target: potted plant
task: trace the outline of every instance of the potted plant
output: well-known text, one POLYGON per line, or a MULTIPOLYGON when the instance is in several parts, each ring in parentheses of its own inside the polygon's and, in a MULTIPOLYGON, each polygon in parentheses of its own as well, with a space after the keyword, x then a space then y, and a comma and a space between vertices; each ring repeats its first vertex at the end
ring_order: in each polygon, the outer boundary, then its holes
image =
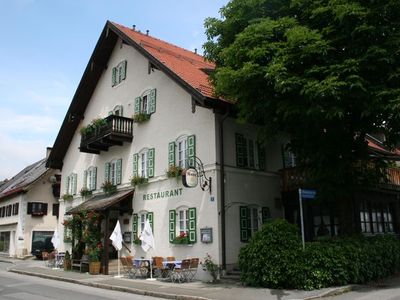
POLYGON ((68 201, 73 199, 73 195, 72 195, 68 193, 67 193, 62 196, 62 197, 64 201, 68 201))
POLYGON ((89 267, 89 273, 93 275, 98 275, 100 272, 100 268, 101 264, 100 259, 100 247, 94 247, 88 249, 89 267))
POLYGON ((182 173, 183 169, 180 166, 170 165, 167 171, 166 172, 167 177, 170 178, 177 178, 182 175, 182 173))
POLYGON ((107 125, 107 123, 106 119, 98 118, 93 120, 92 119, 91 125, 97 130, 98 130, 102 127, 107 125))
POLYGON ((116 186, 109 181, 105 181, 102 185, 102 190, 103 188, 104 193, 108 194, 112 194, 116 192, 117 188, 116 186))
POLYGON ((172 242, 174 244, 190 244, 192 243, 189 239, 187 232, 182 232, 177 236, 176 236, 172 242))
POLYGON ((215 283, 219 281, 219 266, 212 261, 211 255, 207 253, 205 259, 204 257, 204 262, 201 263, 204 271, 206 271, 210 274, 212 278, 211 283, 215 283))
POLYGON ((91 195, 92 195, 92 191, 87 189, 88 188, 84 187, 80 190, 80 194, 83 198, 84 197, 91 195))
POLYGON ((133 117, 133 121, 136 123, 141 123, 148 120, 150 117, 150 115, 146 113, 135 113, 133 117))
POLYGON ((64 271, 72 270, 71 269, 71 257, 69 251, 66 251, 64 259, 63 267, 64 265, 64 271))
POLYGON ((148 182, 148 179, 144 177, 138 176, 134 176, 131 180, 131 185, 133 186, 137 186, 148 182))

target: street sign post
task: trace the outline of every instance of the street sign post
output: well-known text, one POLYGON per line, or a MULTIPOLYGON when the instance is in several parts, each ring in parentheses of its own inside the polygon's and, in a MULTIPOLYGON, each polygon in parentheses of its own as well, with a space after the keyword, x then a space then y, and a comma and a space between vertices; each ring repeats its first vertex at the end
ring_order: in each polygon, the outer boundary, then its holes
POLYGON ((304 226, 303 209, 302 205, 303 199, 315 199, 316 194, 316 190, 304 189, 299 188, 299 202, 300 216, 301 226, 302 240, 303 250, 305 250, 305 239, 304 226))

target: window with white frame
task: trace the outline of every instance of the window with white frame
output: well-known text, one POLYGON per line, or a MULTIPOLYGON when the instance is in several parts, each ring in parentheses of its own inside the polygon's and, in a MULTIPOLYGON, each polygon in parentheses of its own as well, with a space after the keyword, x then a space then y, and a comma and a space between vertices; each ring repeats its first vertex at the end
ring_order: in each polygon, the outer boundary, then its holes
POLYGON ((261 207, 253 205, 254 206, 240 206, 240 240, 243 242, 248 242, 251 237, 253 236, 256 231, 258 231, 262 224, 266 222, 267 220, 271 218, 270 211, 269 207, 261 207))
POLYGON ((282 151, 283 167, 286 168, 291 168, 296 167, 296 157, 292 150, 289 148, 288 144, 282 146, 282 151))
POLYGON ((147 89, 140 97, 136 97, 135 100, 134 111, 134 115, 138 115, 140 114, 145 115, 149 115, 148 116, 156 112, 156 89, 147 89))
POLYGON ((151 178, 154 177, 154 171, 155 149, 153 148, 146 148, 137 153, 136 152, 133 156, 133 177, 151 178))
POLYGON ((243 134, 237 133, 235 134, 236 154, 236 166, 243 168, 258 169, 264 171, 266 167, 265 164, 265 150, 264 146, 260 143, 255 141, 255 140, 250 138, 246 138, 243 134))
POLYGON ((360 217, 361 231, 366 234, 395 233, 394 212, 393 203, 385 203, 369 200, 363 200, 360 204, 360 217))
POLYGON ((65 194, 74 195, 78 194, 77 193, 77 174, 75 173, 71 173, 70 175, 65 178, 65 194))
POLYGON ((141 211, 133 214, 132 227, 133 241, 137 243, 142 231, 144 230, 144 228, 146 220, 149 220, 149 222, 153 232, 154 234, 154 227, 153 222, 154 216, 153 212, 145 211, 141 211))
POLYGON ((85 170, 84 173, 84 179, 83 184, 84 182, 84 188, 85 188, 90 191, 92 191, 96 190, 97 180, 97 167, 92 166, 85 170))
POLYGON ((127 61, 125 60, 121 62, 115 67, 113 67, 112 72, 112 85, 113 87, 116 86, 126 79, 127 65, 127 61))
POLYGON ((177 166, 182 168, 195 167, 196 146, 196 142, 195 135, 185 135, 180 137, 175 141, 169 143, 168 149, 169 153, 168 158, 168 162, 169 166, 177 166))
POLYGON ((109 112, 109 115, 122 116, 123 116, 123 107, 122 105, 118 105, 116 106, 115 106, 113 110, 109 112))
POLYGON ((169 239, 170 243, 181 244, 189 244, 197 242, 197 231, 196 208, 180 207, 176 209, 169 211, 169 239))
POLYGON ((122 159, 117 159, 112 161, 105 164, 105 182, 109 182, 113 184, 113 185, 117 185, 121 184, 122 178, 122 159))

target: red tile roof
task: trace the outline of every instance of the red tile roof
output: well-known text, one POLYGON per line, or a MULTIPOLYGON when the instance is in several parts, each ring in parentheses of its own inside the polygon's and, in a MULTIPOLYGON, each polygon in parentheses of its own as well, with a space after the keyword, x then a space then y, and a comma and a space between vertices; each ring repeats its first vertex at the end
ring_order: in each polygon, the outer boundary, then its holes
POLYGON ((215 98, 213 92, 214 90, 209 80, 209 77, 204 70, 213 70, 216 64, 206 61, 204 57, 195 53, 142 33, 116 23, 111 23, 115 26, 133 41, 144 49, 156 59, 167 67, 188 84, 197 90, 206 97, 215 98))

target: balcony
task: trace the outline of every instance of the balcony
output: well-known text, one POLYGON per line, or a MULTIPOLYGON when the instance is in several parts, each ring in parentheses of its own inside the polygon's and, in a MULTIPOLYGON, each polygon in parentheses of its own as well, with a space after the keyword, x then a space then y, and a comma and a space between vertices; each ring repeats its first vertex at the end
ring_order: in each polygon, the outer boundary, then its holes
POLYGON ((108 151, 109 148, 113 146, 122 146, 124 142, 131 142, 133 138, 133 119, 114 115, 111 115, 106 118, 100 120, 100 125, 96 126, 92 125, 88 125, 87 130, 82 134, 80 146, 80 152, 98 154, 102 151, 108 151))
MULTIPOLYGON (((293 168, 288 168, 281 170, 282 178, 282 191, 286 192, 296 190, 301 187, 304 188, 308 188, 306 181, 306 177, 303 171, 295 167, 293 168)), ((391 167, 386 169, 387 177, 385 182, 379 184, 379 187, 387 189, 400 190, 400 168, 391 167)))

